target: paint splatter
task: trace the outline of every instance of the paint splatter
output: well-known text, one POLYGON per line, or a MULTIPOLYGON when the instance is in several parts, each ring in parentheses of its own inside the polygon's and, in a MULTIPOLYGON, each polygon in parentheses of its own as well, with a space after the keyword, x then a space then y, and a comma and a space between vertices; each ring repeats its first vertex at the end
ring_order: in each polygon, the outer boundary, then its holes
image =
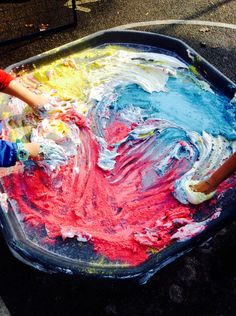
MULTIPOLYGON (((9 199, 14 202, 21 222, 26 227, 32 226, 35 230, 45 228, 44 242, 58 238, 77 238, 78 243, 89 243, 97 254, 104 256, 109 260, 135 266, 147 260, 150 256, 178 240, 185 240, 205 229, 205 225, 219 215, 219 195, 235 185, 236 179, 232 177, 220 186, 214 199, 199 206, 180 204, 173 196, 174 186, 181 193, 181 182, 187 179, 198 180, 207 176, 233 153, 235 146, 235 104, 215 90, 202 78, 191 71, 187 65, 176 57, 148 50, 115 46, 106 46, 75 54, 29 71, 25 70, 19 73, 21 82, 37 93, 43 93, 50 97, 55 106, 54 112, 42 121, 38 123, 30 113, 19 115, 25 104, 19 104, 18 113, 7 119, 7 126, 11 138, 18 137, 35 139, 42 137, 55 141, 67 154, 68 163, 47 174, 36 161, 29 161, 23 165, 18 164, 9 174, 1 179, 9 199)), ((14 105, 16 100, 12 99, 3 111, 8 112, 17 109, 14 105)))

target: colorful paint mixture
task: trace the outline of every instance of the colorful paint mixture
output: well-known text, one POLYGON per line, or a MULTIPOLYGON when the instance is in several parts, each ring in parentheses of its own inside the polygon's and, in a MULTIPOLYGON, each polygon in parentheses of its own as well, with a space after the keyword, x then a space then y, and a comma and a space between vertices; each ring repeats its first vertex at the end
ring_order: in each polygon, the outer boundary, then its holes
POLYGON ((52 139, 66 150, 69 162, 63 166, 58 166, 52 171, 34 161, 28 161, 23 165, 19 164, 1 179, 8 197, 17 211, 21 222, 36 229, 44 226, 48 235, 44 241, 51 242, 56 238, 77 238, 78 242, 91 244, 95 252, 111 261, 135 266, 147 260, 150 255, 159 251, 172 243, 189 238, 204 230, 206 224, 220 215, 219 197, 236 183, 235 177, 231 177, 219 187, 213 199, 198 206, 192 206, 183 195, 183 204, 174 198, 173 191, 180 196, 186 180, 201 180, 210 174, 234 152, 236 135, 235 104, 216 91, 187 65, 175 57, 169 55, 120 46, 105 46, 100 48, 84 51, 42 66, 31 71, 21 70, 19 80, 36 93, 43 93, 50 97, 54 106, 47 118, 38 123, 31 114, 17 115, 25 105, 13 98, 5 108, 5 112, 15 111, 15 115, 10 117, 5 113, 7 127, 11 138, 20 137, 24 140, 30 137, 36 141, 40 137, 52 139), (199 213, 204 215, 199 220, 199 213))

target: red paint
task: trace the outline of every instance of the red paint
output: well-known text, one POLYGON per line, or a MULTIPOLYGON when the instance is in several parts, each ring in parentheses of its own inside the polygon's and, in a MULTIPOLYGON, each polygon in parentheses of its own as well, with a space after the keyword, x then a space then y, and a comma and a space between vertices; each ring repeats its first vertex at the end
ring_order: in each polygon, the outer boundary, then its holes
MULTIPOLYGON (((134 148, 134 144, 142 144, 142 140, 129 141, 120 146, 115 168, 110 172, 104 171, 97 166, 98 156, 98 146, 90 130, 86 127, 81 127, 81 137, 82 147, 78 147, 78 161, 80 174, 73 174, 73 169, 75 158, 71 159, 67 166, 63 166, 58 174, 47 175, 41 169, 35 168, 30 174, 22 173, 22 168, 16 166, 13 174, 2 178, 6 193, 16 201, 26 223, 35 227, 45 225, 49 238, 61 236, 65 238, 65 232, 69 231, 76 236, 80 236, 92 243, 95 251, 111 260, 117 260, 135 266, 145 261, 151 252, 161 250, 172 242, 171 237, 179 227, 192 221, 191 215, 196 211, 197 207, 181 205, 172 195, 173 185, 182 168, 187 169, 186 160, 175 161, 171 169, 162 177, 156 176, 154 183, 146 189, 143 187, 142 180, 144 176, 152 172, 152 161, 143 158, 143 154, 134 148), (58 183, 62 184, 58 188, 58 183)), ((110 137, 114 140, 112 133, 110 137)))
POLYGON ((108 145, 112 145, 126 138, 128 135, 130 131, 130 127, 129 129, 126 125, 119 121, 114 121, 114 123, 108 126, 105 130, 105 139, 108 145))
POLYGON ((68 109, 65 113, 61 113, 55 116, 56 119, 59 119, 65 122, 72 122, 78 126, 79 127, 81 127, 85 125, 86 120, 85 116, 79 114, 72 108, 70 109, 68 109))
POLYGON ((75 235, 92 236, 91 241, 96 251, 112 260, 120 260, 135 266, 148 258, 151 249, 160 250, 170 242, 171 233, 178 225, 174 225, 174 219, 179 217, 190 218, 190 212, 188 207, 180 205, 172 196, 170 189, 176 176, 173 171, 166 175, 165 179, 160 178, 154 186, 146 191, 142 191, 142 176, 151 166, 150 162, 141 160, 141 154, 130 155, 129 152, 132 148, 132 143, 121 145, 116 166, 111 173, 102 171, 97 165, 98 155, 98 146, 89 130, 85 127, 81 129, 81 139, 84 150, 78 150, 78 157, 80 173, 72 176, 74 159, 71 159, 69 164, 61 169, 59 174, 48 176, 42 170, 37 168, 30 174, 23 174, 16 165, 14 174, 3 179, 6 191, 10 197, 17 201, 19 208, 24 216, 24 221, 34 226, 45 224, 49 237, 53 238, 59 236, 67 230, 73 231, 75 235), (58 180, 62 181, 62 185, 59 189, 56 184, 58 180), (131 165, 127 164, 128 161, 134 161, 131 165), (145 230, 150 230, 151 234, 147 234, 145 230))

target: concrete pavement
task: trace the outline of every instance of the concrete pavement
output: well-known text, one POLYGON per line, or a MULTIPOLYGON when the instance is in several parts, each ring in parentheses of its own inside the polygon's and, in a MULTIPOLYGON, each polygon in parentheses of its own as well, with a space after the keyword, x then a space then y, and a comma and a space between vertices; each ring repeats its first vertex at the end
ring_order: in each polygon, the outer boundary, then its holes
MULTIPOLYGON (((213 0, 209 1, 205 0, 192 1, 186 0, 179 1, 169 0, 134 0, 130 1, 122 0, 102 0, 98 2, 87 4, 91 9, 91 13, 78 12, 78 23, 77 27, 43 38, 20 44, 10 46, 6 48, 0 48, 0 67, 4 67, 19 61, 43 52, 100 30, 106 29, 129 23, 171 19, 202 20, 227 23, 236 24, 236 0, 213 0)), ((230 65, 236 65, 235 48, 236 50, 236 33, 233 29, 214 27, 208 27, 205 33, 202 26, 180 25, 154 26, 150 25, 147 27, 143 27, 138 29, 156 32, 177 37, 182 39, 195 49, 234 81, 236 81, 236 73, 230 65)), ((28 16, 33 18, 34 12, 28 12, 28 16)), ((48 22, 47 16, 45 16, 44 23, 48 22)), ((9 33, 9 26, 5 31, 9 33)), ((11 36, 14 37, 14 33, 10 32, 11 36)), ((13 14, 12 20, 15 18, 13 14)), ((16 15, 16 22, 18 23, 16 15)))
POLYGON ((10 314, 8 310, 1 297, 0 298, 0 316, 10 316, 10 314))

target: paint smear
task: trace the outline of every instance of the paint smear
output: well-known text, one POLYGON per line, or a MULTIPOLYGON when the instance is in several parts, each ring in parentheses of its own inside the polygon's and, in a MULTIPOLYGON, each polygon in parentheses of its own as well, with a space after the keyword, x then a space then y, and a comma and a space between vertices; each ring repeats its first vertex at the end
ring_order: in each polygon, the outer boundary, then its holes
MULTIPOLYGON (((42 233, 40 237, 34 237, 39 245, 52 245, 62 238, 65 244, 70 239, 76 240, 81 249, 89 245, 94 253, 108 261, 135 266, 144 262, 152 255, 177 241, 183 241, 203 231, 208 223, 218 217, 221 210, 220 201, 235 184, 236 180, 234 176, 223 183, 219 188, 214 198, 198 206, 180 204, 173 196, 174 186, 181 193, 181 186, 186 179, 199 180, 209 175, 217 168, 234 152, 236 135, 235 104, 214 89, 199 75, 191 71, 191 67, 179 59, 166 53, 155 52, 149 47, 126 47, 109 45, 77 53, 31 70, 24 69, 18 72, 19 80, 26 86, 36 93, 42 93, 50 97, 54 106, 54 112, 41 122, 37 121, 25 104, 13 98, 4 105, 6 134, 13 140, 17 137, 23 140, 52 139, 67 152, 68 163, 48 172, 36 161, 28 161, 24 165, 18 164, 2 178, 2 183, 23 228, 42 233), (9 117, 5 114, 14 111, 14 115, 9 117), (24 114, 20 114, 23 108, 24 114)), ((6 194, 2 203, 6 206, 6 194)))

